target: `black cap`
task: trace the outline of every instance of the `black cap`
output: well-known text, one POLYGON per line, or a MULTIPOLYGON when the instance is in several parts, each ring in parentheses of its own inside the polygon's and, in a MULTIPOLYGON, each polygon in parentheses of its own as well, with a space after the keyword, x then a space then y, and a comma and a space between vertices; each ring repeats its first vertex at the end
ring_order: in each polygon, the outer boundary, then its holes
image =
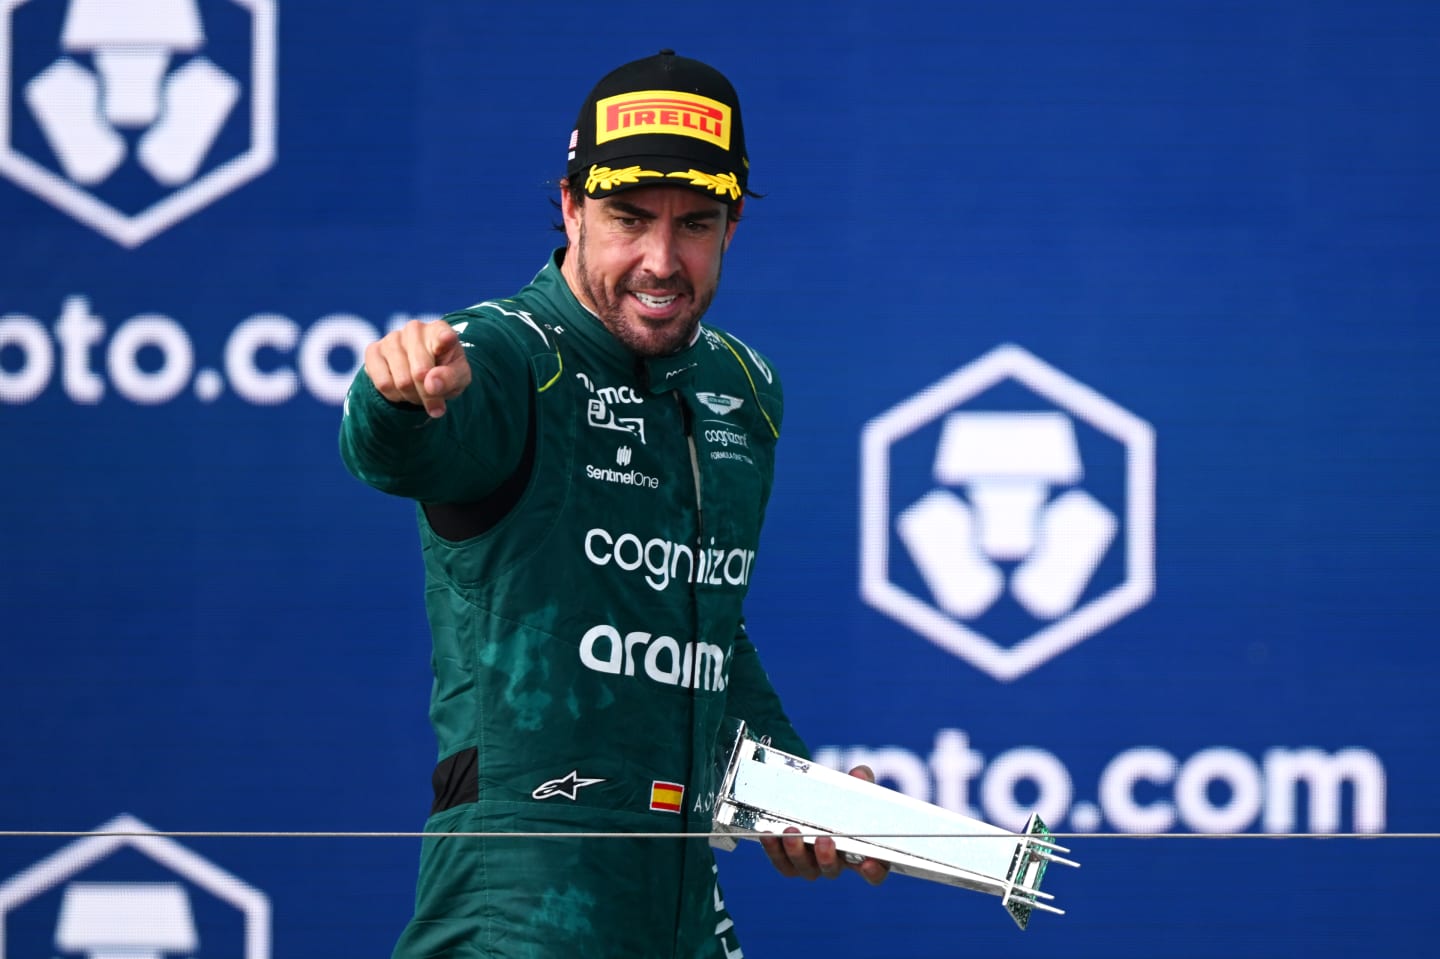
POLYGON ((586 195, 598 198, 639 186, 680 185, 732 204, 746 191, 748 172, 739 102, 733 86, 719 71, 697 60, 678 56, 671 50, 662 50, 656 55, 625 64, 602 78, 583 104, 570 143, 566 177, 580 184, 586 195))

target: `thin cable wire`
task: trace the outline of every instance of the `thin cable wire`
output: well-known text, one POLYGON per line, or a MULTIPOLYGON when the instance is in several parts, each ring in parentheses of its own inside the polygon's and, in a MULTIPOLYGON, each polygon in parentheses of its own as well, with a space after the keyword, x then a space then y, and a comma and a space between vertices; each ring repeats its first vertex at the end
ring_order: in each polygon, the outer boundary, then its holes
MULTIPOLYGON (((779 834, 764 832, 578 832, 556 831, 432 832, 398 831, 228 831, 206 830, 175 831, 99 830, 0 830, 0 838, 68 838, 121 837, 283 839, 383 839, 404 838, 544 839, 557 838, 584 839, 755 839, 779 834)), ((864 839, 906 838, 990 839, 1011 840, 1029 838, 1080 841, 1091 840, 1429 840, 1440 839, 1438 832, 1395 832, 1377 833, 1335 832, 1309 833, 1144 833, 1074 832, 1029 836, 1023 834, 917 833, 851 833, 803 831, 789 834, 812 838, 822 836, 864 839)))

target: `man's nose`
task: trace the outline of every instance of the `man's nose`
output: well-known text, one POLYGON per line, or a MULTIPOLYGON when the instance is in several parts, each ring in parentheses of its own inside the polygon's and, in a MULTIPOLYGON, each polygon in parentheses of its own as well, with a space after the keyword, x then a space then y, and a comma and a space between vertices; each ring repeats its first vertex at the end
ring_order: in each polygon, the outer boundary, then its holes
POLYGON ((680 267, 679 249, 675 230, 672 226, 659 223, 655 223, 646 233, 643 249, 642 268, 660 279, 667 279, 677 274, 680 267))

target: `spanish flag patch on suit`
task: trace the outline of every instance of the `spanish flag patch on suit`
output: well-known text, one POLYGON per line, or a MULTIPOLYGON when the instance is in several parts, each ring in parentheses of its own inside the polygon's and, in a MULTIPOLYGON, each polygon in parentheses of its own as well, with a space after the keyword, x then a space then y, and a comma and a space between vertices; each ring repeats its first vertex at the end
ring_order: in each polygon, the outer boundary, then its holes
POLYGON ((680 813, 683 807, 684 784, 660 781, 653 781, 652 788, 650 809, 675 813, 680 813))

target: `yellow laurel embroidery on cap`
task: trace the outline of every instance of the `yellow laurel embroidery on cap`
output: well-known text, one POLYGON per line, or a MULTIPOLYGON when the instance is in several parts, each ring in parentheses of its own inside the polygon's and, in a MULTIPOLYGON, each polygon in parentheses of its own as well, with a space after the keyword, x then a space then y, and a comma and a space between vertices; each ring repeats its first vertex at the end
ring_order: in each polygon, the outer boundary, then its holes
POLYGON ((689 179, 691 185, 703 187, 714 191, 717 195, 728 194, 732 200, 738 200, 742 192, 736 175, 732 173, 718 174, 711 174, 691 169, 683 172, 679 171, 666 174, 671 178, 680 177, 689 179))
POLYGON ((637 165, 616 170, 596 165, 591 168, 585 186, 585 193, 593 193, 596 189, 605 190, 614 189, 616 185, 624 183, 634 184, 639 183, 641 177, 660 177, 664 175, 657 171, 643 169, 637 165))

